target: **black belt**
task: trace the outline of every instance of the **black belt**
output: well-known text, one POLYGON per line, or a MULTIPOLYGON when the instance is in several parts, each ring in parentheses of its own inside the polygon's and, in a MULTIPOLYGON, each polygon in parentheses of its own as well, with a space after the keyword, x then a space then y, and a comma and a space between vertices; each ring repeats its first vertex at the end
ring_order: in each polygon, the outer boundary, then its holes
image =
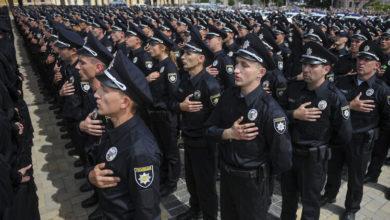
POLYGON ((227 173, 234 176, 245 178, 253 178, 251 179, 258 178, 260 181, 260 178, 264 178, 268 177, 269 170, 268 165, 267 163, 264 163, 257 168, 258 169, 248 170, 241 170, 231 166, 224 163, 222 165, 223 170, 227 173))
POLYGON ((293 154, 298 155, 296 156, 309 157, 314 158, 318 160, 326 159, 326 160, 330 159, 331 155, 330 148, 327 147, 327 145, 322 145, 317 147, 303 146, 297 145, 293 145, 293 154))

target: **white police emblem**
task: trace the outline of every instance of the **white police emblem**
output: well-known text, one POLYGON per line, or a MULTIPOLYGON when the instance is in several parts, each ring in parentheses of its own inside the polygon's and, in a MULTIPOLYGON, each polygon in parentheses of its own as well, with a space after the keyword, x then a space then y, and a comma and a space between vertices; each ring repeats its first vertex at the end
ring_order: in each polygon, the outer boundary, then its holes
POLYGON ((234 68, 233 65, 226 65, 226 71, 227 73, 232 74, 234 72, 234 68))
POLYGON ((367 44, 364 48, 364 51, 369 51, 370 49, 370 48, 367 44))
POLYGON ((283 61, 278 61, 278 68, 279 70, 283 70, 283 64, 284 66, 283 61))
POLYGON ((286 131, 287 127, 286 121, 285 117, 279 117, 281 118, 277 118, 273 119, 274 128, 279 134, 283 134, 286 131))
POLYGON ((145 64, 146 68, 151 69, 153 67, 153 63, 150 61, 146 61, 145 64))
POLYGON ((366 91, 366 96, 372 96, 374 94, 374 90, 371 88, 367 90, 366 91))
POLYGON ((227 55, 230 57, 234 56, 233 55, 233 52, 231 50, 227 55))
POLYGON ((212 96, 210 96, 210 100, 213 105, 216 106, 218 104, 220 96, 220 93, 217 94, 212 96))
POLYGON ((343 118, 348 119, 350 115, 350 109, 348 105, 347 106, 341 107, 342 114, 343 118))
POLYGON ((112 147, 107 151, 106 156, 106 160, 109 162, 114 160, 117 155, 118 151, 116 147, 112 147))
POLYGON ((151 166, 138 167, 134 168, 134 171, 135 181, 137 184, 139 186, 143 188, 147 188, 153 183, 154 177, 154 172, 153 165, 149 165, 151 166))
POLYGON ((81 87, 84 92, 88 92, 90 88, 90 86, 88 82, 81 82, 81 87))
POLYGON ((200 100, 201 96, 201 94, 200 90, 196 90, 195 92, 194 90, 193 97, 195 100, 200 100))
POLYGON ((327 102, 325 100, 321 100, 318 104, 318 108, 321 110, 322 110, 326 109, 327 105, 327 102))
POLYGON ((243 49, 247 49, 248 48, 250 44, 248 40, 246 40, 243 45, 242 47, 243 49))
POLYGON ((305 54, 310 56, 312 53, 312 49, 309 47, 306 52, 307 53, 305 54))
POLYGON ((253 121, 257 118, 258 114, 257 110, 256 109, 253 109, 249 110, 249 111, 247 115, 248 119, 251 121, 253 121))
POLYGON ((213 66, 217 66, 218 64, 218 60, 215 60, 212 65, 213 66))
POLYGON ((137 63, 138 59, 138 57, 134 57, 133 59, 133 63, 137 63))
POLYGON ((168 79, 170 83, 175 83, 177 80, 177 74, 175 73, 168 73, 168 79))
POLYGON ((112 47, 110 46, 108 46, 107 49, 110 53, 112 51, 112 47))
POLYGON ((159 71, 161 73, 166 69, 164 68, 166 67, 162 66, 159 71))

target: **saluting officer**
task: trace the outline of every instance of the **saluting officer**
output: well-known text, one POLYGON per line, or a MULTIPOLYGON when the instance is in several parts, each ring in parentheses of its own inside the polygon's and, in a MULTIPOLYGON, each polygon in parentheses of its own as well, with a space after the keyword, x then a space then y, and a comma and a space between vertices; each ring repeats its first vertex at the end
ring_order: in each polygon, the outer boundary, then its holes
POLYGON ((376 72, 380 69, 380 49, 376 43, 371 41, 361 45, 357 58, 356 69, 358 74, 341 77, 336 81, 336 85, 345 95, 351 109, 352 133, 352 138, 350 143, 334 151, 328 167, 328 179, 325 189, 325 193, 322 199, 322 204, 331 203, 335 201, 341 182, 341 174, 344 161, 348 164, 348 189, 345 202, 345 212, 342 219, 355 219, 355 214, 360 208, 360 204, 363 194, 363 185, 364 175, 370 158, 372 147, 377 135, 377 130, 390 131, 390 103, 389 101, 390 91, 386 84, 376 76, 376 72))
POLYGON ((156 138, 163 154, 161 173, 161 196, 163 197, 172 193, 176 190, 180 172, 180 158, 179 149, 177 145, 177 140, 178 130, 177 132, 178 120, 177 114, 175 111, 178 104, 176 94, 179 83, 178 72, 176 65, 171 57, 171 50, 175 44, 159 30, 154 30, 154 36, 149 40, 151 56, 158 61, 154 69, 158 70, 147 75, 146 79, 149 83, 153 98, 153 104, 149 109, 152 131, 156 138))
POLYGON ((266 219, 268 209, 271 202, 271 177, 279 174, 290 169, 291 165, 291 143, 287 128, 288 121, 283 110, 275 100, 262 89, 261 79, 265 74, 271 60, 266 55, 267 51, 257 46, 258 42, 250 47, 238 50, 234 74, 236 87, 224 91, 223 95, 207 123, 209 127, 207 131, 208 135, 220 141, 221 173, 221 190, 220 195, 221 215, 222 219, 242 220, 247 219, 266 219))
POLYGON ((349 119, 350 114, 349 105, 344 96, 334 85, 325 79, 326 74, 331 70, 331 65, 338 60, 330 51, 318 44, 313 42, 309 42, 305 44, 305 52, 302 56, 302 63, 303 81, 298 81, 289 85, 286 95, 288 100, 287 106, 284 106, 289 120, 289 128, 292 140, 293 150, 293 165, 292 169, 282 174, 281 183, 283 201, 281 219, 286 220, 295 219, 300 195, 303 208, 301 219, 319 219, 320 215, 320 203, 321 191, 325 182, 327 162, 330 157, 330 147, 343 145, 349 143, 351 137, 352 131, 351 123, 349 119))
POLYGON ((88 180, 98 188, 99 200, 99 206, 103 215, 103 219, 120 219, 151 220, 160 219, 159 173, 160 161, 160 152, 153 136, 138 114, 137 108, 152 103, 152 96, 143 73, 133 64, 127 58, 122 52, 118 50, 113 65, 96 78, 101 82, 101 86, 94 95, 97 100, 98 114, 110 117, 112 128, 107 130, 103 135, 96 155, 98 164, 89 171, 88 180))

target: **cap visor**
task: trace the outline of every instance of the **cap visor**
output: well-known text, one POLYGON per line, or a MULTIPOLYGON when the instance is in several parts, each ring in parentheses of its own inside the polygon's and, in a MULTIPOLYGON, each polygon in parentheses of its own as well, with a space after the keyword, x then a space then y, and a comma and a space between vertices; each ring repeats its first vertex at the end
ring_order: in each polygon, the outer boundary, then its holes
POLYGON ((103 73, 104 74, 97 75, 96 78, 97 79, 105 86, 108 87, 115 89, 121 90, 118 86, 103 73))
POLYGON ((325 64, 325 63, 320 61, 316 59, 306 58, 308 57, 304 57, 300 59, 300 62, 306 64, 325 64))

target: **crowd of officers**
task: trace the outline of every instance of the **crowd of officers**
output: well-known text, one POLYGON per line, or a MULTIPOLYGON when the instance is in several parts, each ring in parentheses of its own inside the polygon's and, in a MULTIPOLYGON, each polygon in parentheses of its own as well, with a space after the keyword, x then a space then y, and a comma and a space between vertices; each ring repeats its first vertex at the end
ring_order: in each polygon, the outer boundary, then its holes
MULTIPOLYGON (((94 191, 93 195, 82 203, 83 207, 98 206, 88 219, 160 219, 160 199, 176 191, 181 168, 179 146, 184 146, 184 166, 187 189, 190 195, 189 210, 179 215, 176 219, 217 219, 219 207, 222 219, 266 219, 275 180, 281 181, 282 207, 281 219, 295 219, 299 200, 303 207, 301 219, 319 219, 321 206, 335 201, 340 187, 343 165, 348 167, 348 189, 342 219, 355 219, 355 213, 359 211, 365 182, 377 182, 390 145, 390 23, 387 15, 365 20, 340 19, 330 14, 321 19, 299 15, 288 21, 283 12, 274 12, 265 19, 258 13, 246 13, 195 9, 139 7, 40 6, 13 9, 15 24, 23 38, 35 71, 43 82, 47 99, 57 116, 62 131, 67 132, 61 137, 72 140, 65 147, 70 155, 78 155, 79 159, 73 164, 81 170, 75 174, 75 179, 86 179, 79 191, 94 191), (216 188, 217 178, 220 182, 219 202, 216 188)), ((1 152, 17 151, 15 158, 5 158, 14 190, 24 186, 33 188, 33 183, 26 170, 30 170, 31 159, 14 162, 16 157, 31 149, 31 125, 21 92, 20 83, 23 79, 17 70, 14 54, 12 33, 8 19, 1 17, 0 34, 0 60, 3 65, 3 55, 11 65, 4 65, 1 74, 1 123, 11 123, 15 126, 1 126, 1 141, 5 132, 14 138, 12 147, 7 143, 0 145, 1 152), (9 43, 10 53, 3 53, 4 40, 9 43), (16 180, 13 175, 18 169, 20 174, 16 180)))

